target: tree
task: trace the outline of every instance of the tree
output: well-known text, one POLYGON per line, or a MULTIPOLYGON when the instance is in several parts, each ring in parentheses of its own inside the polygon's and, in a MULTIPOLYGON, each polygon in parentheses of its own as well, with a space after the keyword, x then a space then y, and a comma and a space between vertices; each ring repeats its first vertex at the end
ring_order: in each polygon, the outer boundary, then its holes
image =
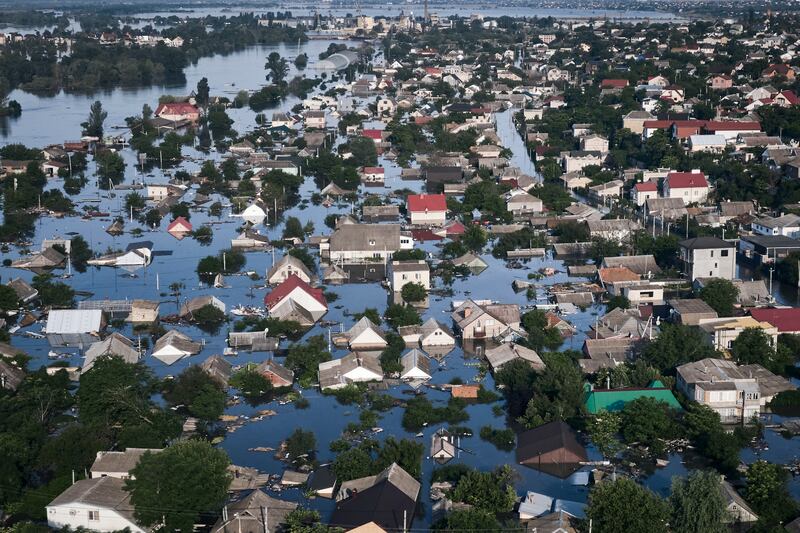
POLYGON ((451 494, 454 501, 470 504, 476 509, 488 511, 492 513, 505 513, 511 511, 516 501, 516 495, 512 481, 513 471, 509 466, 505 465, 492 472, 483 472, 472 470, 460 478, 451 494))
POLYGON ((31 285, 39 292, 39 300, 42 305, 54 308, 73 308, 75 292, 70 286, 60 282, 53 282, 51 274, 40 274, 33 277, 31 285))
POLYGON ((471 251, 476 252, 481 252, 487 242, 487 233, 483 228, 477 225, 471 225, 466 230, 459 240, 459 241, 471 251))
POLYGON ((778 352, 771 344, 772 340, 761 328, 745 328, 733 341, 731 345, 731 356, 739 364, 759 364, 773 372, 780 374, 785 374, 787 366, 792 363, 790 354, 786 358, 785 351, 778 352), (779 358, 779 352, 783 357, 779 358))
POLYGON ((421 479, 422 473, 422 460, 424 452, 424 446, 420 443, 407 439, 398 440, 393 437, 388 437, 384 442, 382 447, 378 452, 376 470, 382 470, 394 463, 396 463, 415 479, 421 479))
POLYGON ((119 183, 123 180, 126 166, 124 159, 116 152, 109 150, 103 150, 96 153, 94 157, 96 164, 97 175, 101 178, 100 184, 100 188, 107 190, 111 188, 111 185, 119 183))
POLYGON ((656 339, 647 343, 643 350, 642 357, 649 364, 663 373, 674 373, 676 367, 686 363, 717 356, 717 352, 705 341, 703 333, 696 327, 677 324, 662 324, 660 333, 656 339))
POLYGON ((724 533, 728 531, 726 506, 719 475, 712 471, 693 471, 685 478, 677 476, 673 478, 671 492, 669 499, 671 519, 670 526, 673 531, 680 531, 690 533, 724 533))
POLYGON ((301 240, 301 241, 305 239, 305 234, 303 230, 303 226, 299 219, 295 217, 288 217, 285 224, 283 232, 283 239, 293 238, 297 238, 301 240))
POLYGON ((326 343, 324 338, 320 335, 309 337, 305 344, 294 344, 289 347, 285 362, 285 366, 294 371, 297 378, 302 386, 308 386, 316 380, 320 362, 331 361, 331 355, 326 349, 326 343))
POLYGON ((208 105, 210 92, 209 85, 207 78, 203 77, 198 81, 195 96, 195 100, 197 105, 204 108, 208 105))
POLYGON ((666 524, 669 517, 667 504, 657 495, 628 478, 623 477, 612 481, 607 481, 595 486, 590 493, 586 512, 587 518, 593 522, 593 531, 600 533, 666 533, 668 529, 666 524))
POLYGON ((373 475, 373 459, 369 453, 359 447, 355 447, 344 451, 336 456, 332 467, 338 481, 342 482, 373 475))
POLYGON ((289 71, 288 63, 286 59, 282 58, 278 52, 271 52, 268 57, 264 68, 269 71, 266 79, 271 79, 274 84, 279 85, 285 80, 285 78, 289 71))
POLYGON ((522 326, 529 335, 525 342, 529 347, 539 352, 544 349, 555 350, 559 348, 563 342, 560 332, 554 327, 550 327, 548 321, 545 311, 537 309, 525 313, 522 318, 522 326))
POLYGON ((639 443, 652 449, 655 454, 660 454, 663 450, 663 440, 671 438, 677 433, 673 410, 667 403, 648 397, 641 397, 627 403, 622 411, 622 421, 621 428, 623 437, 627 443, 639 443))
POLYGON ((298 70, 302 70, 303 69, 307 66, 308 58, 307 54, 303 53, 302 53, 297 56, 296 57, 294 62, 295 66, 298 70))
POLYGON ((354 314, 354 319, 357 321, 364 317, 368 318, 372 323, 379 326, 382 322, 380 315, 376 308, 366 308, 362 312, 354 314))
POLYGON ((438 531, 450 531, 454 532, 477 531, 501 531, 502 527, 492 512, 485 510, 469 509, 459 510, 450 511, 443 519, 433 525, 432 529, 438 531))
POLYGON ((215 421, 223 414, 227 395, 223 390, 219 383, 196 364, 188 367, 173 380, 167 382, 164 398, 173 406, 182 406, 190 415, 206 421, 215 421))
POLYGON ((401 290, 401 295, 404 301, 409 302, 419 302, 425 300, 427 293, 425 288, 421 283, 406 283, 401 290))
POLYGON ((741 445, 736 434, 727 432, 721 422, 719 414, 707 406, 692 402, 688 407, 683 420, 686 433, 692 443, 698 451, 712 462, 716 468, 725 473, 735 473, 739 463, 739 453, 741 445))
POLYGON ((146 447, 163 447, 167 440, 175 438, 180 433, 181 425, 172 412, 160 409, 151 401, 151 395, 155 390, 155 382, 148 368, 140 364, 130 364, 115 356, 103 356, 97 360, 90 371, 82 374, 78 391, 79 420, 90 427, 108 428, 116 432, 119 446, 146 447))
POLYGON ((298 427, 286 440, 286 451, 290 460, 295 461, 305 456, 313 455, 316 449, 316 437, 312 431, 306 431, 298 427))
POLYGON ((721 316, 730 316, 733 314, 734 306, 737 302, 739 290, 731 281, 721 278, 714 278, 707 283, 700 291, 700 298, 710 306, 721 316))
POLYGON ((198 439, 178 442, 158 453, 145 453, 131 472, 131 478, 126 481, 125 489, 131 493, 131 500, 137 522, 149 527, 158 526, 171 531, 189 531, 207 515, 217 513, 225 503, 231 479, 227 469, 230 462, 224 451, 212 447, 210 443, 198 439))
POLYGON ((626 296, 622 295, 615 295, 608 300, 606 307, 607 310, 612 310, 616 308, 624 309, 628 309, 630 306, 630 302, 626 296))
POLYGON ((239 370, 233 374, 230 380, 230 385, 236 389, 251 403, 257 404, 267 400, 272 396, 274 389, 271 381, 266 377, 256 370, 254 364, 250 364, 239 370))
POLYGON ((587 424, 587 429, 590 440, 598 449, 605 459, 612 459, 621 450, 622 446, 618 438, 621 428, 621 417, 619 413, 613 412, 603 411, 588 419, 587 424))
POLYGON ((529 429, 553 420, 567 420, 581 413, 583 409, 583 377, 572 356, 567 353, 545 353, 541 356, 546 365, 545 370, 540 374, 534 376, 530 392, 531 398, 522 416, 518 418, 519 422, 529 429))
POLYGON ((142 209, 146 206, 145 198, 137 192, 133 191, 125 196, 125 210, 128 212, 134 211, 138 211, 142 209))
POLYGON ((15 291, 10 287, 6 285, 0 285, 0 312, 7 313, 11 311, 15 311, 19 309, 19 300, 15 291))
POLYGON ((398 304, 392 304, 387 308, 386 315, 387 322, 392 325, 395 329, 404 326, 421 324, 421 319, 418 312, 413 306, 406 304, 405 306, 398 304))
POLYGON ((787 487, 788 475, 786 470, 779 464, 769 463, 764 460, 759 460, 749 465, 746 473, 747 487, 745 493, 745 498, 759 517, 759 523, 765 526, 764 531, 777 526, 794 515, 798 506, 789 493, 787 487))
POLYGON ((96 101, 91 105, 89 115, 87 121, 81 124, 83 131, 83 135, 87 136, 96 137, 102 139, 104 130, 104 123, 108 115, 103 109, 100 101, 96 101))
POLYGON ((192 320, 202 329, 206 331, 214 331, 223 323, 228 319, 223 311, 211 304, 206 304, 192 313, 192 320))
POLYGON ((373 166, 377 164, 377 154, 374 141, 366 137, 358 137, 349 141, 349 146, 352 156, 352 160, 358 167, 367 166, 373 166))
POLYGON ((555 229, 555 233, 558 237, 558 241, 562 243, 589 242, 590 238, 590 232, 587 224, 579 221, 568 220, 558 224, 555 229))

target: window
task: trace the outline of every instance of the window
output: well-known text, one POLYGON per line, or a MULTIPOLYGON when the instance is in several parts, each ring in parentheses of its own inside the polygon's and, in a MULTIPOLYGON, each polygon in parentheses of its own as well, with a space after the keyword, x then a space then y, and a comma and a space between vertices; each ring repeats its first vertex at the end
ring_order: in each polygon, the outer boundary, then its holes
POLYGON ((722 250, 720 253, 721 257, 728 257, 729 253, 729 250, 722 250))
POLYGON ((88 519, 91 521, 99 521, 99 511, 88 511, 88 519))
POLYGON ((370 240, 369 243, 370 246, 374 246, 376 242, 375 240, 370 240))
POLYGON ((710 252, 710 257, 714 257, 714 252, 712 249, 710 252))

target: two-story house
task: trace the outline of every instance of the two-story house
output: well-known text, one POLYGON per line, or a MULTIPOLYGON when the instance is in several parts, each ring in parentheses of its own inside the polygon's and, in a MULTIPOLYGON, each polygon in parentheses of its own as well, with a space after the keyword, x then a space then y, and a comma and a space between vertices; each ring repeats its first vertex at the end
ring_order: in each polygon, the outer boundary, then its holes
POLYGON ((731 280, 735 275, 735 259, 736 247, 735 243, 723 240, 717 237, 696 237, 679 242, 680 252, 680 258, 683 265, 684 272, 688 279, 693 281, 700 277, 716 277, 731 280))

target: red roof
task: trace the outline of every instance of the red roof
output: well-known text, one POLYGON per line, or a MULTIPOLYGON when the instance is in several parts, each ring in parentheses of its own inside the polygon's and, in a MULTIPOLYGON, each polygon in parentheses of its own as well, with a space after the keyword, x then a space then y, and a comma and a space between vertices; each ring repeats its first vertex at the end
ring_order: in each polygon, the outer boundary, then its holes
POLYGON ((192 231, 193 227, 191 223, 188 220, 181 216, 179 216, 173 221, 168 225, 167 231, 170 232, 177 228, 180 231, 192 231))
POLYGON ((710 131, 760 131, 761 127, 760 123, 755 121, 708 121, 705 125, 705 130, 710 131))
POLYGON ((365 166, 362 171, 366 174, 384 174, 384 169, 383 167, 371 166, 365 166))
POLYGON ((650 129, 665 129, 671 127, 674 121, 666 120, 647 120, 643 122, 643 127, 650 129))
POLYGON ((708 188, 708 182, 705 176, 702 172, 673 172, 668 174, 667 179, 670 188, 708 188))
POLYGON ((794 91, 789 90, 785 90, 778 93, 786 99, 788 103, 792 105, 796 105, 800 104, 800 100, 794 91))
POLYGON ((409 212, 444 211, 447 211, 446 198, 444 194, 421 194, 417 195, 409 195, 407 201, 409 212))
POLYGON ((601 83, 601 87, 608 88, 623 88, 628 86, 629 84, 628 80, 624 79, 604 79, 601 83))
POLYGON ((314 288, 294 274, 291 274, 288 278, 276 287, 270 293, 265 296, 264 301, 266 306, 271 309, 286 297, 296 288, 300 288, 307 293, 324 306, 327 307, 327 302, 324 296, 322 288, 314 288))
POLYGON ((163 103, 158 106, 155 112, 157 116, 162 114, 177 115, 190 115, 199 113, 199 109, 191 103, 185 102, 174 102, 170 103, 163 103))
POLYGON ((382 130, 372 129, 364 129, 362 133, 363 136, 374 140, 382 140, 382 130))
POLYGON ((637 183, 634 187, 637 192, 657 192, 657 184, 652 181, 637 183))
POLYGON ((460 235, 466 232, 466 228, 460 221, 455 221, 446 226, 446 235, 460 235))
POLYGON ((776 327, 780 333, 793 333, 800 332, 800 308, 762 308, 758 309, 752 309, 750 313, 753 318, 759 321, 764 321, 769 323, 776 327))

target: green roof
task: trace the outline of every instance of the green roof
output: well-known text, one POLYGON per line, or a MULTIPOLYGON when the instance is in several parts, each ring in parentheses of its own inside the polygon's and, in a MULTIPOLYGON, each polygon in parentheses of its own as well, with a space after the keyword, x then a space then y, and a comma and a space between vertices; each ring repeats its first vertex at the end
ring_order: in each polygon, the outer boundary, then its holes
POLYGON ((627 403, 639 398, 648 397, 667 403, 670 407, 681 410, 681 406, 670 389, 666 388, 660 380, 655 380, 646 388, 600 389, 592 389, 588 383, 585 387, 586 394, 584 404, 589 413, 596 414, 603 410, 611 412, 621 411, 627 403))

